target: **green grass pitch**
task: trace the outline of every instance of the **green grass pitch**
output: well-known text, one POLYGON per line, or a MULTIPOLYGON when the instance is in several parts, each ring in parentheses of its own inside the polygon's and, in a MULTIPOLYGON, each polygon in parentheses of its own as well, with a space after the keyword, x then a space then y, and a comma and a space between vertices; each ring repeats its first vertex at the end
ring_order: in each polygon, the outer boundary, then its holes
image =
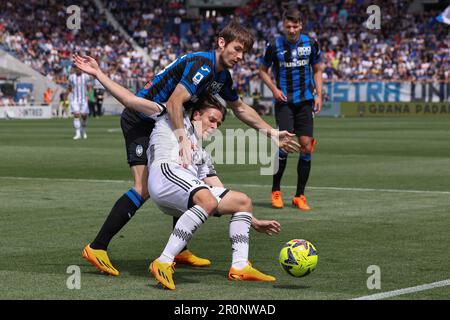
MULTIPOLYGON (((35 121, 0 121, 0 299, 257 299, 347 299, 450 279, 450 255, 448 249, 450 238, 450 126, 447 118, 318 118, 314 127, 318 143, 313 160, 307 195, 313 210, 307 213, 300 212, 289 204, 296 182, 296 156, 291 154, 283 183, 285 206, 283 210, 271 209, 269 203, 271 176, 259 176, 259 167, 255 165, 219 165, 217 169, 224 183, 231 188, 247 193, 253 200, 255 216, 278 219, 282 225, 281 235, 270 237, 251 231, 250 258, 256 267, 277 277, 276 283, 239 283, 226 280, 232 252, 228 237, 228 217, 212 218, 199 231, 189 245, 192 251, 212 260, 212 266, 206 269, 177 267, 174 276, 177 287, 175 293, 160 289, 148 272, 149 262, 160 254, 168 238, 172 224, 171 218, 159 212, 151 201, 146 203, 127 226, 112 240, 109 250, 111 260, 122 273, 119 277, 105 277, 80 257, 83 246, 93 239, 117 198, 131 187, 131 178, 119 125, 119 117, 110 117, 89 120, 88 140, 72 141, 73 130, 70 119, 35 121), (278 266, 278 251, 285 242, 294 238, 304 238, 314 243, 318 250, 319 262, 316 271, 304 278, 292 278, 278 266), (81 271, 81 289, 69 290, 66 285, 68 277, 67 268, 72 265, 79 266, 81 271), (380 266, 381 289, 369 290, 367 268, 372 265, 380 266)), ((397 296, 390 299, 449 299, 450 286, 397 296)), ((223 128, 246 127, 231 116, 223 128)))

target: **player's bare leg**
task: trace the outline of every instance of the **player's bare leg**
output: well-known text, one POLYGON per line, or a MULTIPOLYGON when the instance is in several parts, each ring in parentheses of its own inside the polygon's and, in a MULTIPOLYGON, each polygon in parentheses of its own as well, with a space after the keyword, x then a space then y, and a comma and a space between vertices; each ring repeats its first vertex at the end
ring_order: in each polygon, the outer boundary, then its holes
POLYGON ((147 200, 149 198, 148 189, 148 169, 146 165, 136 165, 131 167, 131 171, 134 181, 134 188, 143 198, 147 200))

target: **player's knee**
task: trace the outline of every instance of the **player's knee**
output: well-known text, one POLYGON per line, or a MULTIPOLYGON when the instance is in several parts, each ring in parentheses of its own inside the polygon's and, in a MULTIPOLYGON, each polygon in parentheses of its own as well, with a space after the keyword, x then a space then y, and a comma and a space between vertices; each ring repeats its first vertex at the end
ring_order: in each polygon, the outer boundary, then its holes
POLYGON ((149 198, 149 194, 147 184, 135 184, 134 188, 143 198, 147 200, 149 198))
POLYGON ((212 215, 215 213, 218 207, 218 202, 216 198, 212 195, 207 195, 209 196, 203 196, 199 199, 198 200, 196 204, 197 204, 203 208, 207 214, 211 216, 212 215))
POLYGON ((311 154, 313 151, 313 146, 312 142, 306 142, 308 143, 301 144, 301 147, 300 152, 304 154, 311 154))
POLYGON ((251 198, 247 196, 248 195, 242 193, 239 198, 239 211, 252 213, 252 202, 251 198))
POLYGON ((211 197, 206 203, 204 207, 203 207, 210 216, 214 214, 217 210, 218 206, 218 201, 213 197, 211 197))

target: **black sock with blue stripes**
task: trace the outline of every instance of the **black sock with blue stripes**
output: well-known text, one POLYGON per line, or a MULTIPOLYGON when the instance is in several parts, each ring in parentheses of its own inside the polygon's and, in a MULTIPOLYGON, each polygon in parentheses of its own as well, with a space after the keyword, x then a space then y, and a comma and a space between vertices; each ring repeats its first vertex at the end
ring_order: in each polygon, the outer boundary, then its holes
POLYGON ((305 154, 301 153, 298 162, 297 169, 298 177, 297 184, 296 197, 299 197, 300 195, 304 195, 306 184, 309 178, 311 167, 311 154, 305 154))
POLYGON ((273 176, 272 192, 276 191, 280 191, 281 189, 280 184, 281 186, 281 180, 286 167, 288 154, 280 149, 279 152, 278 160, 279 160, 278 166, 278 170, 273 176))
POLYGON ((132 218, 136 212, 144 203, 146 200, 137 192, 132 188, 120 197, 116 202, 94 241, 90 245, 92 249, 97 249, 106 250, 111 240, 128 222, 132 218))

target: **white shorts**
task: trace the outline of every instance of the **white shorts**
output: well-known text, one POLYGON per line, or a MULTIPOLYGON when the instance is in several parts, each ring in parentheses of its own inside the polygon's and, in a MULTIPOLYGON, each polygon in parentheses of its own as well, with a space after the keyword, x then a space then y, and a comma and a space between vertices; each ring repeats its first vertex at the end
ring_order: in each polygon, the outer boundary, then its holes
POLYGON ((70 101, 70 109, 71 113, 89 114, 89 110, 87 101, 79 101, 73 100, 75 101, 70 101))
POLYGON ((200 180, 190 171, 177 164, 167 163, 158 163, 151 166, 149 170, 148 185, 150 197, 164 213, 177 217, 181 216, 184 212, 194 205, 192 199, 195 193, 202 189, 208 189, 216 198, 218 202, 230 191, 228 189, 219 187, 211 187, 200 180))

